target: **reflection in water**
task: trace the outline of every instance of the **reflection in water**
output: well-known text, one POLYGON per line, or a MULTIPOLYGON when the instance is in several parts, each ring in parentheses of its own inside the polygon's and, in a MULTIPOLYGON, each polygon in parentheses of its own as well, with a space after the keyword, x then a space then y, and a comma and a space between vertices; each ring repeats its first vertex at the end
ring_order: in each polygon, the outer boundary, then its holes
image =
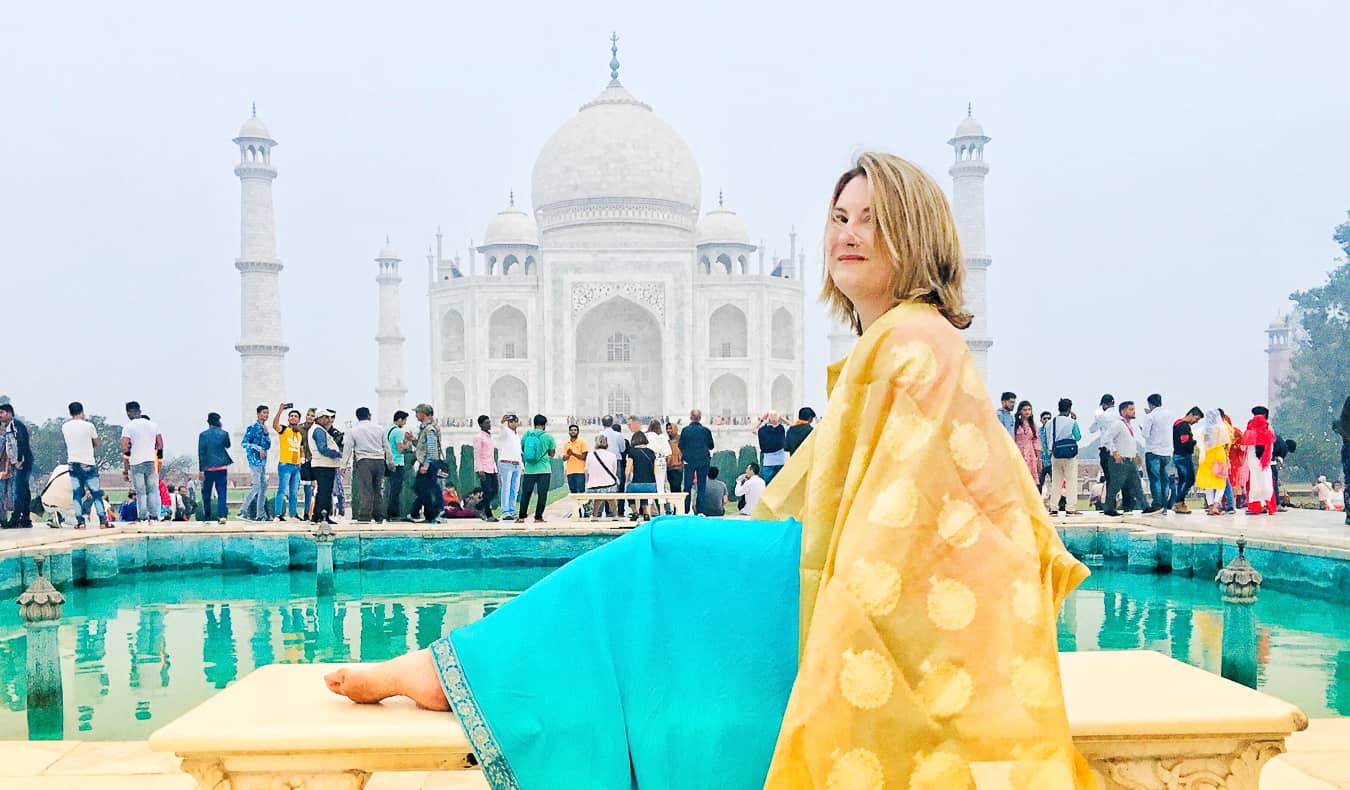
MULTIPOLYGON (((338 571, 335 592, 318 596, 313 572, 265 579, 241 574, 145 573, 113 585, 70 588, 59 638, 68 651, 63 706, 27 707, 27 635, 13 608, 0 610, 0 740, 68 734, 90 740, 140 739, 258 666, 275 661, 323 661, 382 660, 430 643, 455 627, 480 619, 549 571, 537 568, 338 571)), ((1098 570, 1067 602, 1057 625, 1060 649, 1150 648, 1218 673, 1224 632, 1223 606, 1211 581, 1098 570)), ((1257 686, 1300 705, 1312 716, 1350 715, 1350 606, 1263 591, 1253 609, 1259 630, 1256 644, 1257 686)))

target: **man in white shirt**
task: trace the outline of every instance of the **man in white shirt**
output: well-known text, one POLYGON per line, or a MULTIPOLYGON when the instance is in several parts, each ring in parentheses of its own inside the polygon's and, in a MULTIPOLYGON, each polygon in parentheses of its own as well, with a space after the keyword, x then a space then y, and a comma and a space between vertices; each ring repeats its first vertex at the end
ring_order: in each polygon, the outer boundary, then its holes
MULTIPOLYGON (((1104 447, 1110 456, 1111 470, 1109 475, 1104 514, 1108 516, 1120 516, 1120 512, 1115 510, 1117 495, 1122 495, 1123 510, 1130 511, 1142 507, 1144 498, 1136 462, 1142 439, 1139 429, 1134 425, 1135 409, 1133 401, 1123 401, 1118 408, 1120 419, 1104 437, 1104 447)), ((1144 514, 1154 513, 1161 509, 1158 505, 1151 505, 1143 509, 1144 514)))
POLYGON ((762 493, 766 487, 767 483, 759 474, 760 470, 757 464, 751 462, 737 479, 734 492, 738 498, 744 497, 744 506, 740 508, 740 515, 748 517, 752 514, 762 493))
POLYGON ((1162 395, 1155 393, 1148 396, 1145 417, 1140 421, 1144 436, 1145 466, 1149 479, 1151 504, 1161 511, 1172 507, 1173 493, 1169 473, 1172 464, 1174 416, 1162 407, 1162 395))
MULTIPOLYGON (((1089 428, 1088 438, 1085 444, 1090 446, 1096 444, 1098 448, 1099 462, 1106 484, 1109 488, 1112 463, 1111 457, 1106 447, 1106 438, 1119 420, 1119 413, 1116 407, 1114 397, 1108 393, 1102 396, 1099 407, 1089 428)), ((1108 503, 1107 509, 1114 509, 1114 505, 1108 503)))
POLYGON ((124 461, 124 479, 129 481, 137 495, 139 505, 137 509, 138 520, 157 521, 160 509, 159 478, 156 461, 163 448, 163 441, 158 426, 142 413, 138 402, 132 401, 126 404, 127 425, 122 428, 121 445, 124 461))
POLYGON ((343 465, 351 467, 356 501, 354 513, 356 523, 383 522, 384 510, 381 497, 381 486, 385 471, 384 447, 385 443, 385 432, 372 421, 369 408, 363 406, 356 409, 357 424, 345 434, 343 465))
POLYGON ((101 529, 110 527, 107 516, 100 485, 94 449, 101 444, 95 426, 85 419, 82 403, 72 401, 67 408, 71 418, 61 427, 67 450, 69 476, 72 484, 72 498, 77 514, 76 530, 85 528, 90 505, 86 503, 86 493, 91 500, 96 511, 101 529))
POLYGON ((500 485, 501 519, 507 521, 516 518, 517 505, 522 477, 522 453, 521 440, 517 432, 520 423, 518 416, 513 413, 508 413, 501 418, 502 427, 494 439, 497 452, 497 462, 500 485))

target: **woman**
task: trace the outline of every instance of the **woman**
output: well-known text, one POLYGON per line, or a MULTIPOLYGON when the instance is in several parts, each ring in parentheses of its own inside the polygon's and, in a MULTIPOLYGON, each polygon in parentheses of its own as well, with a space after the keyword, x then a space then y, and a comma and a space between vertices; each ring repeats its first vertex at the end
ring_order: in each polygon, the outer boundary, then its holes
POLYGON ((666 493, 667 475, 667 460, 673 451, 663 428, 661 421, 657 419, 651 419, 646 432, 648 444, 656 456, 655 475, 658 492, 666 493))
POLYGON ((877 787, 942 790, 972 787, 973 777, 1016 790, 1093 787, 1091 773, 1071 743, 1058 675, 1055 615, 1062 600, 1087 574, 1061 545, 1017 453, 986 403, 987 390, 959 333, 972 319, 962 308, 963 256, 942 189, 917 167, 890 155, 866 154, 838 180, 829 205, 825 299, 861 336, 852 353, 829 369, 829 402, 823 424, 766 488, 753 521, 664 518, 578 558, 493 613, 422 650, 375 667, 336 671, 325 679, 333 691, 364 703, 403 693, 427 707, 457 712, 493 788, 816 788, 877 787))
POLYGON ((1224 511, 1230 513, 1246 507, 1246 490, 1248 482, 1248 471, 1246 461, 1247 454, 1243 439, 1243 433, 1233 424, 1232 419, 1220 408, 1220 415, 1228 429, 1230 435, 1227 462, 1229 473, 1225 494, 1224 511))
MULTIPOLYGON (((1340 418, 1334 421, 1332 426, 1335 433, 1341 437, 1342 443, 1340 455, 1343 471, 1343 479, 1350 483, 1350 396, 1344 401, 1340 418)), ((1350 511, 1347 511, 1345 524, 1350 524, 1350 511)))
POLYGON ((672 450, 666 462, 666 470, 667 492, 678 493, 682 491, 683 475, 683 459, 679 446, 679 439, 680 433, 678 424, 669 421, 665 426, 667 441, 672 450))
POLYGON ((1231 432, 1217 408, 1207 411, 1196 432, 1197 450, 1200 459, 1196 471, 1196 487, 1204 496, 1207 515, 1223 515, 1223 498, 1229 475, 1228 462, 1231 432))
MULTIPOLYGON (((617 456, 609 447, 608 437, 602 433, 595 437, 593 450, 586 455, 586 491, 593 493, 617 493, 617 456)), ((602 512, 607 519, 614 514, 614 504, 608 501, 603 501, 596 504, 587 503, 583 509, 583 517, 599 516, 602 512)))
POLYGON ((1041 479, 1040 473, 1042 468, 1041 455, 1042 446, 1038 427, 1035 423, 1034 410, 1030 401, 1023 400, 1018 405, 1015 417, 1014 441, 1033 479, 1039 487, 1041 479))
MULTIPOLYGON (((648 434, 642 431, 636 431, 631 435, 626 467, 626 493, 657 493, 657 471, 658 455, 649 445, 648 434)), ((630 500, 630 521, 637 521, 639 517, 639 506, 641 517, 645 520, 650 520, 649 501, 644 499, 639 504, 630 500)))
POLYGON ((301 459, 299 473, 300 484, 303 489, 304 497, 304 520, 309 521, 312 517, 312 512, 315 490, 315 478, 312 465, 312 449, 309 443, 309 435, 316 419, 317 408, 311 407, 306 410, 305 418, 300 427, 301 433, 301 459))
POLYGON ((1243 443, 1246 449, 1246 456, 1244 460, 1248 473, 1247 512, 1252 515, 1264 513, 1273 515, 1278 510, 1273 481, 1272 458, 1276 439, 1266 417, 1258 413, 1249 422, 1243 434, 1243 443))

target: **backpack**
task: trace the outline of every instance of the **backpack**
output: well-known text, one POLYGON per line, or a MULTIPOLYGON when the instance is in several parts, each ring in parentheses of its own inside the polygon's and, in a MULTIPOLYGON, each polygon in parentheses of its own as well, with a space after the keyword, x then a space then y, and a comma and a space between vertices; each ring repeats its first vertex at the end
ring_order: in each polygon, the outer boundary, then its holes
POLYGON ((1071 459, 1077 457, 1079 450, 1078 442, 1070 436, 1059 440, 1054 439, 1055 433, 1055 422, 1058 418, 1058 416, 1052 418, 1050 426, 1049 435, 1052 441, 1051 456, 1056 459, 1071 459))
POLYGON ((522 444, 522 458, 525 463, 530 464, 537 463, 543 460, 544 456, 544 450, 542 444, 542 431, 532 430, 525 435, 522 444))
POLYGON ((391 442, 391 437, 393 432, 398 426, 391 426, 387 431, 383 449, 383 454, 387 473, 391 473, 396 469, 391 442))

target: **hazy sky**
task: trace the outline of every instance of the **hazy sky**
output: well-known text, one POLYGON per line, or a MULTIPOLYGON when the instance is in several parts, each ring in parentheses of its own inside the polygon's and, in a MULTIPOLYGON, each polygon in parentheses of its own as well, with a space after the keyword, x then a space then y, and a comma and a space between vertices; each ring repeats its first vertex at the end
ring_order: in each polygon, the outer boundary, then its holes
POLYGON ((56 416, 76 397, 92 412, 120 415, 122 401, 136 397, 162 423, 171 452, 191 452, 206 410, 239 415, 238 185, 234 137, 253 100, 280 145, 273 154, 290 400, 350 409, 374 402, 376 255, 387 233, 405 257, 403 302, 410 399, 429 398, 425 251, 438 224, 454 249, 477 237, 512 189, 525 198, 540 144, 607 82, 608 33, 619 31, 622 81, 684 135, 701 165, 705 209, 724 188, 728 201, 780 256, 795 224, 808 251, 807 393, 822 401, 827 329, 814 305, 825 200, 852 153, 872 146, 913 158, 949 188, 950 136, 970 100, 989 134, 987 195, 992 389, 1012 388, 1041 407, 1065 393, 1086 413, 1104 389, 1137 400, 1158 389, 1175 408, 1197 403, 1239 409, 1265 399, 1265 328, 1292 290, 1318 285, 1337 253, 1329 235, 1350 207, 1350 104, 1344 100, 1350 4, 1316 3, 1139 2, 1106 9, 1099 4, 957 3, 767 4, 285 3, 256 6, 153 3, 18 4, 7 9, 0 58, 0 237, 4 244, 5 339, 0 388, 29 417, 56 416))

